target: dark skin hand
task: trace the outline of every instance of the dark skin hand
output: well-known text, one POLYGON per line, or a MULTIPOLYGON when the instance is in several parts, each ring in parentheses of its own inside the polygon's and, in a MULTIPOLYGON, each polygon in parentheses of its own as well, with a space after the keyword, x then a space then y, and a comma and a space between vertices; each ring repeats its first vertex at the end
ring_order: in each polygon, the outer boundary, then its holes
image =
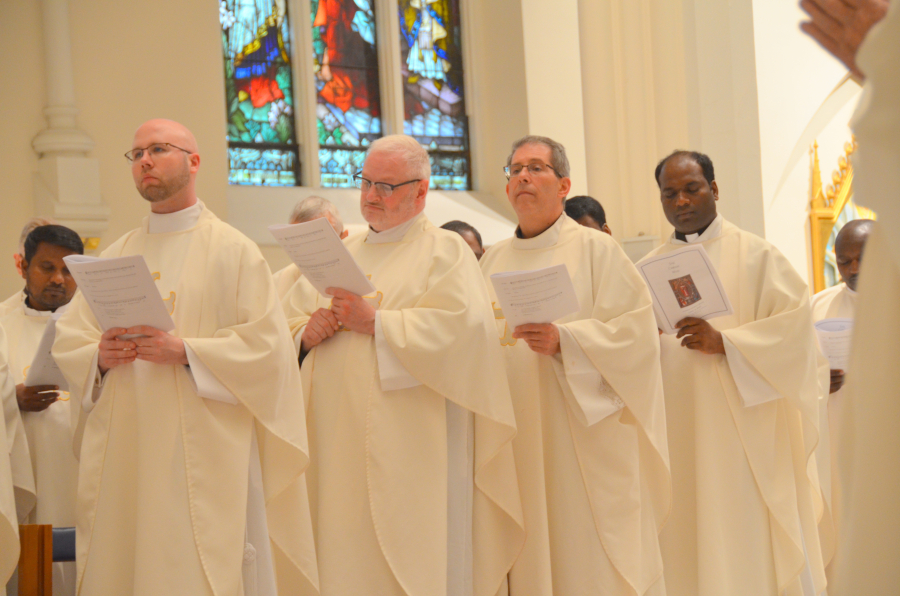
POLYGON ((722 334, 716 330, 705 320, 693 317, 687 317, 678 322, 675 326, 679 330, 675 338, 683 338, 681 344, 685 348, 699 351, 705 354, 718 354, 725 355, 725 352, 722 334))
POLYGON ((831 394, 835 393, 840 390, 844 383, 844 371, 839 369, 831 369, 830 374, 830 389, 829 393, 831 394))
POLYGON ((45 410, 57 400, 59 396, 59 387, 54 385, 42 385, 27 387, 22 384, 16 385, 16 395, 20 411, 27 412, 39 412, 45 410))
POLYGON ((816 40, 828 51, 846 65, 854 75, 863 79, 864 75, 859 69, 856 63, 856 56, 859 48, 872 26, 884 17, 889 7, 889 0, 801 0, 800 6, 810 17, 809 21, 801 23, 801 29, 816 40))

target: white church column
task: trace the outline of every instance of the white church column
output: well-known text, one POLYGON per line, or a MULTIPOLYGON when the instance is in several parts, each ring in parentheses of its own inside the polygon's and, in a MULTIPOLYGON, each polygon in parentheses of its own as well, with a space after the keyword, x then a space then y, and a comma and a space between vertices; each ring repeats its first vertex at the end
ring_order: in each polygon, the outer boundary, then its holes
POLYGON ((44 56, 46 72, 46 103, 44 114, 47 119, 47 127, 35 136, 31 144, 39 157, 38 170, 34 175, 34 196, 37 215, 51 217, 60 223, 77 231, 85 240, 87 249, 97 248, 101 234, 108 227, 109 209, 102 201, 100 193, 99 160, 87 156, 94 144, 88 135, 77 127, 76 118, 78 111, 75 101, 68 10, 68 0, 41 0, 44 56))
POLYGON ((578 0, 521 0, 522 31, 524 43, 525 75, 528 121, 528 133, 550 137, 565 145, 571 168, 572 190, 569 196, 588 193, 585 150, 584 113, 581 89, 582 82, 578 0))

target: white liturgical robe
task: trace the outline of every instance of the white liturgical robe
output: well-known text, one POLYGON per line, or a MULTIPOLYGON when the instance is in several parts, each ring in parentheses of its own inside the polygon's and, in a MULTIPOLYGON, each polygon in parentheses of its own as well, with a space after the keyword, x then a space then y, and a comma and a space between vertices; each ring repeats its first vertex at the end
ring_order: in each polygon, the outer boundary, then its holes
POLYGON ((85 396, 72 406, 84 426, 81 444, 77 512, 78 592, 87 596, 113 594, 155 595, 275 595, 274 574, 283 595, 316 590, 317 572, 304 475, 308 457, 301 385, 288 328, 276 296, 269 269, 255 244, 198 204, 173 214, 151 216, 105 251, 103 257, 143 254, 177 328, 173 333, 183 339, 190 366, 159 365, 139 360, 109 370, 97 389, 99 327, 86 302, 79 293, 59 321, 53 354, 72 388, 85 396))
POLYGON ((0 305, 0 317, 4 316, 10 312, 15 310, 21 306, 25 296, 24 291, 20 290, 5 300, 0 305))
MULTIPOLYGON (((12 445, 9 439, 9 424, 7 408, 3 407, 4 420, 0 421, 0 473, 0 591, 15 571, 19 556, 19 544, 18 525, 10 460, 12 445)), ((7 344, 5 334, 0 326, 0 391, 4 404, 11 398, 15 403, 15 387, 7 363, 7 344)))
MULTIPOLYGON (((40 412, 20 412, 28 443, 37 500, 36 504, 28 516, 27 523, 48 524, 58 527, 73 527, 76 523, 75 517, 78 465, 73 449, 72 419, 69 392, 61 392, 59 400, 40 412)), ((0 322, 7 334, 9 349, 9 366, 15 385, 23 383, 51 315, 51 311, 37 311, 28 307, 23 297, 17 308, 0 317, 0 322)), ((75 563, 55 563, 53 571, 53 592, 57 595, 75 594, 75 563)))
POLYGON ((672 503, 657 331, 650 294, 632 263, 610 235, 581 226, 564 214, 551 227, 532 239, 512 238, 495 244, 480 261, 492 298, 499 342, 503 349, 519 432, 513 443, 525 517, 526 545, 510 573, 510 595, 597 594, 620 596, 666 594, 658 536, 672 503), (513 339, 489 279, 492 273, 538 269, 564 263, 572 279, 579 304, 578 311, 555 322, 559 331, 561 354, 553 357, 534 353, 523 340, 513 339))
MULTIPOLYGON (((308 352, 302 365, 313 458, 308 475, 323 595, 440 596, 450 593, 492 596, 505 586, 505 578, 525 539, 511 444, 516 425, 499 349, 493 338, 493 316, 478 266, 470 249, 457 234, 433 226, 422 214, 388 231, 354 235, 346 240, 346 246, 377 290, 365 299, 376 308, 375 336, 342 330, 308 352), (471 464, 453 454, 461 443, 454 436, 470 415, 474 420, 460 446, 471 451, 471 464), (469 555, 453 556, 462 542, 469 555), (467 488, 466 477, 474 476, 474 489, 467 488), (468 494, 458 497, 461 486, 468 494)), ((330 299, 319 294, 306 279, 300 279, 282 303, 297 339, 315 309, 330 307, 330 299)))
MULTIPOLYGON (((826 507, 825 514, 829 517, 820 524, 820 534, 829 585, 833 583, 833 572, 837 565, 835 554, 836 545, 840 540, 840 519, 842 507, 841 487, 839 466, 840 456, 845 446, 842 429, 847 415, 845 411, 847 402, 846 393, 843 388, 830 395, 830 370, 826 376, 824 369, 828 367, 827 360, 823 360, 822 387, 820 402, 820 441, 816 451, 819 476, 826 507)), ((811 300, 813 322, 816 323, 824 319, 839 318, 854 319, 858 294, 849 288, 845 282, 817 293, 811 300)))
POLYGON ((853 156, 855 173, 853 183, 855 200, 878 213, 878 220, 866 244, 858 287, 859 295, 850 365, 843 392, 847 398, 842 435, 841 471, 843 488, 842 537, 837 556, 836 587, 829 596, 896 593, 900 580, 900 566, 895 565, 900 553, 900 466, 900 433, 896 430, 900 414, 900 310, 897 305, 900 288, 900 202, 897 195, 900 182, 900 72, 900 2, 891 2, 887 16, 870 31, 856 58, 867 79, 852 126, 860 148, 853 156))
MULTIPOLYGON (((818 350, 812 324, 807 287, 788 262, 771 244, 726 222, 720 214, 703 234, 687 236, 689 242, 702 243, 720 278, 735 313, 708 321, 723 336, 726 355, 710 355, 682 347, 676 335, 662 335, 660 339, 674 494, 672 514, 660 537, 669 596, 740 596, 820 594, 826 586, 817 527, 823 509, 813 453, 818 440, 818 350)), ((685 246, 673 236, 670 241, 648 255, 659 255, 685 246)))
POLYGON ((295 264, 291 263, 273 274, 273 279, 279 299, 283 299, 292 287, 302 275, 302 274, 295 264))

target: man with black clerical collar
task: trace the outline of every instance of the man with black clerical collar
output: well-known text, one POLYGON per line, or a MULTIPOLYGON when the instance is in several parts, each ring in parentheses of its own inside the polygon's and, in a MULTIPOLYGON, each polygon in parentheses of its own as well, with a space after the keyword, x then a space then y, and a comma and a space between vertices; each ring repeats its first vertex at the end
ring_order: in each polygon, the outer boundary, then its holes
POLYGON ((672 472, 675 478, 673 510, 661 537, 669 596, 719 596, 723 594, 801 594, 803 585, 814 586, 816 595, 823 592, 825 581, 813 500, 820 488, 803 465, 818 440, 818 400, 817 351, 806 285, 779 251, 763 239, 739 229, 716 212, 719 191, 711 158, 699 152, 677 151, 661 160, 655 171, 663 211, 675 230, 670 240, 647 257, 664 254, 691 244, 702 244, 716 270, 735 313, 708 321, 688 316, 676 324, 677 334, 660 336, 672 472))
POLYGON ((513 443, 527 529, 526 545, 509 574, 509 593, 539 595, 590 593, 616 596, 665 594, 657 533, 670 507, 671 491, 658 341, 650 294, 633 265, 612 237, 580 225, 564 213, 564 203, 571 186, 565 147, 548 137, 528 136, 514 142, 505 168, 507 197, 519 218, 515 236, 493 245, 480 262, 490 290, 519 430, 513 443), (495 273, 538 269, 564 263, 574 287, 579 306, 578 311, 552 322, 533 322, 510 329, 489 279, 495 273))

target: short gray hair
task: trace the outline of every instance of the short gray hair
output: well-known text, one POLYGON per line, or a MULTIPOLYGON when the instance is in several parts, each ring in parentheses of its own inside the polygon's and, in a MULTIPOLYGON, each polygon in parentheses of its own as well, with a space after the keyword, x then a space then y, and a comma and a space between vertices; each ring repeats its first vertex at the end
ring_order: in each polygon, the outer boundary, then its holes
POLYGON ((310 196, 298 202, 291 214, 289 222, 293 224, 305 222, 328 215, 332 217, 334 224, 338 229, 336 230, 339 235, 343 232, 343 223, 337 208, 329 201, 323 198, 316 196, 310 196))
POLYGON ((428 153, 416 139, 408 135, 396 134, 382 137, 374 141, 369 147, 366 154, 367 157, 375 151, 382 151, 398 155, 409 167, 413 175, 423 180, 430 180, 431 166, 428 153))
POLYGON ((49 218, 35 217, 27 221, 21 232, 18 245, 18 253, 24 257, 25 251, 25 241, 31 231, 32 231, 38 227, 49 225, 56 225, 55 221, 49 218))
POLYGON ((570 168, 565 149, 563 145, 556 141, 544 136, 529 135, 519 139, 513 143, 511 151, 507 159, 506 165, 510 166, 515 152, 524 145, 539 144, 548 147, 551 151, 550 164, 560 177, 569 177, 570 173, 570 168))

